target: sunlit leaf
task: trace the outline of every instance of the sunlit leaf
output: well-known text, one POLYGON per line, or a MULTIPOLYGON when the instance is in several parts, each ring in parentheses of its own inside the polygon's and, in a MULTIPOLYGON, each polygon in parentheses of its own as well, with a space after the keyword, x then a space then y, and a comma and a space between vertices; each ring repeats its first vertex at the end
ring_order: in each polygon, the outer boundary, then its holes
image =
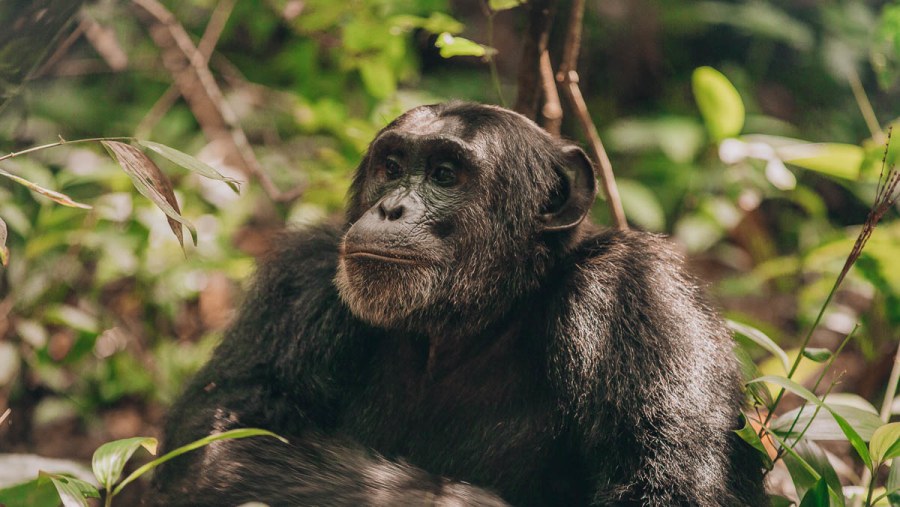
POLYGON ((874 462, 880 463, 893 458, 900 456, 900 422, 896 422, 883 425, 874 432, 869 445, 871 455, 874 462))
POLYGON ((487 55, 487 48, 471 40, 454 36, 447 32, 444 32, 439 35, 434 45, 440 49, 440 55, 444 58, 450 58, 456 56, 472 56, 481 57, 487 55))
POLYGON ((224 182, 229 185, 235 193, 240 193, 240 181, 224 176, 212 167, 194 157, 175 149, 165 145, 149 141, 138 140, 137 142, 143 146, 157 153, 180 167, 196 173, 207 178, 224 182))
POLYGON ((749 383, 758 382, 768 382, 779 386, 830 412, 851 444, 868 468, 872 469, 872 460, 867 447, 858 433, 842 416, 807 389, 793 381, 785 377, 771 375, 767 375, 750 381, 749 383))
POLYGON ((855 145, 836 143, 811 143, 789 145, 776 148, 776 152, 779 158, 785 162, 790 164, 832 176, 854 180, 858 178, 861 165, 865 157, 864 149, 855 145))
POLYGON ((808 347, 802 350, 803 356, 815 362, 821 363, 827 361, 832 357, 832 353, 829 349, 821 348, 814 348, 808 347))
POLYGON ((42 187, 30 181, 1 169, 0 170, 0 176, 4 176, 26 187, 32 191, 48 198, 59 204, 66 206, 84 209, 91 209, 90 205, 85 204, 74 201, 68 196, 59 192, 42 187))
POLYGON ((361 78, 366 89, 372 96, 381 99, 389 97, 396 91, 397 85, 396 78, 392 70, 389 65, 379 58, 366 58, 359 62, 359 69, 361 78))
POLYGON ((511 9, 516 7, 525 3, 525 0, 489 0, 489 6, 492 11, 499 11, 511 9))
POLYGON ((790 368, 790 361, 785 351, 780 347, 769 337, 759 330, 746 324, 741 323, 731 320, 726 320, 726 324, 733 332, 738 333, 748 338, 761 347, 772 354, 779 359, 786 374, 790 368))
POLYGON ((3 266, 7 266, 8 264, 10 252, 6 244, 8 233, 7 226, 5 222, 0 217, 0 262, 3 266))
POLYGON ((101 141, 131 179, 137 190, 160 208, 167 216, 170 227, 183 248, 183 239, 181 225, 187 227, 191 233, 192 241, 196 245, 197 232, 193 225, 180 215, 180 209, 176 200, 171 182, 161 171, 154 162, 138 149, 130 145, 115 141, 101 141))
POLYGON ((41 472, 40 476, 49 478, 56 489, 62 502, 64 507, 88 507, 87 498, 99 498, 99 492, 93 485, 75 478, 58 474, 52 474, 41 472))
POLYGON ((745 109, 740 95, 728 79, 720 72, 710 67, 700 67, 694 71, 692 79, 693 93, 699 109, 709 132, 712 138, 717 141, 738 135, 743 127, 745 116, 745 109))
MULTIPOLYGON (((845 440, 846 436, 839 425, 829 411, 821 410, 816 414, 815 405, 807 404, 782 414, 771 426, 772 430, 786 437, 797 437, 802 430, 812 421, 806 433, 806 437, 812 440, 845 440), (792 425, 793 427, 789 435, 788 432, 792 425)), ((870 440, 875 431, 884 424, 877 415, 865 410, 852 406, 848 406, 837 403, 829 396, 826 402, 831 409, 845 419, 856 431, 863 440, 870 440)))
POLYGON ((96 477, 103 488, 109 491, 121 475, 125 465, 137 449, 142 447, 152 454, 156 454, 158 440, 148 437, 136 437, 105 443, 94 452, 92 460, 92 468, 96 477))

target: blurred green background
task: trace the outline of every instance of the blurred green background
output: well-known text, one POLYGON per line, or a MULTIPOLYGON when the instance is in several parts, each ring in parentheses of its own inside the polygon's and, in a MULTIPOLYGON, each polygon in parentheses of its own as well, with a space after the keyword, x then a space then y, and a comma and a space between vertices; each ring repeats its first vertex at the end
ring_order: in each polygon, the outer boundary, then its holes
MULTIPOLYGON (((0 38, 0 72, 6 79, 29 71, 32 77, 0 113, 0 155, 58 140, 133 135, 195 155, 224 174, 247 182, 238 196, 223 183, 198 177, 160 158, 156 162, 172 180, 183 215, 197 227, 199 243, 183 252, 159 209, 135 191, 128 176, 95 144, 71 144, 0 161, 4 170, 93 206, 91 211, 61 206, 10 180, 0 178, 0 217, 8 227, 9 264, 0 270, 0 410, 13 409, 0 429, 0 450, 87 460, 100 442, 139 435, 158 435, 163 413, 189 375, 207 358, 240 300, 244 284, 278 229, 341 217, 350 176, 377 129, 411 106, 451 99, 512 104, 528 13, 521 7, 493 13, 474 0, 294 0, 240 1, 188 0, 163 2, 197 44, 209 24, 224 22, 208 65, 261 167, 281 191, 302 190, 299 199, 276 201, 233 160, 233 152, 203 131, 206 121, 172 90, 173 76, 161 58, 163 51, 129 1, 86 1, 41 58, 41 47, 52 37, 0 38), (500 79, 499 95, 484 57, 442 57, 434 41, 445 31, 497 49, 489 53, 500 79)), ((874 197, 887 128, 899 120, 900 4, 880 1, 777 0, 769 1, 597 0, 588 2, 579 65, 582 91, 611 158, 631 226, 673 236, 725 315, 757 326, 790 351, 809 326, 841 268, 874 197), (722 141, 701 114, 691 83, 696 67, 717 68, 735 87, 747 111, 740 138, 722 141), (798 141, 836 143, 813 161, 786 154, 798 141)), ((814 346, 833 348, 858 321, 862 327, 834 370, 842 376, 839 388, 876 401, 889 373, 900 326, 900 225, 895 208, 886 215, 812 340, 814 346)), ((565 27, 568 2, 561 2, 549 48, 556 65, 565 27)), ((582 132, 567 109, 562 134, 579 142, 582 132)), ((23 12, 0 8, 0 26, 11 26, 23 12)), ((597 202, 594 221, 610 224, 604 203, 597 202)))

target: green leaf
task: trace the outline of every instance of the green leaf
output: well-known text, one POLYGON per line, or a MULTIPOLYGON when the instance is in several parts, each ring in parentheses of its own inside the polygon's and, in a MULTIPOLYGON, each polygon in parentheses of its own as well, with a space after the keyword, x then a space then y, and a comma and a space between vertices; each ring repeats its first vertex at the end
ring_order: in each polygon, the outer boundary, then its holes
POLYGON ((778 495, 773 494, 769 496, 769 507, 791 507, 795 505, 795 502, 785 497, 778 495))
POLYGON ((489 0, 489 6, 491 10, 495 12, 514 8, 525 3, 525 0, 489 0))
MULTIPOLYGON (((820 411, 816 414, 815 405, 808 404, 800 408, 794 409, 782 415, 771 425, 771 429, 786 438, 799 436, 799 432, 803 430, 815 414, 815 418, 806 433, 806 437, 812 440, 845 440, 846 436, 829 411, 820 411), (788 430, 793 425, 794 429, 788 434, 788 430), (797 418, 797 424, 793 424, 794 418, 797 418)), ((827 403, 831 409, 841 415, 857 432, 864 441, 869 441, 874 432, 884 424, 877 415, 862 409, 837 403, 828 396, 827 403)))
POLYGON ((656 195, 649 188, 635 180, 627 179, 618 179, 617 183, 625 215, 636 224, 645 230, 659 232, 665 228, 665 213, 656 195))
POLYGON ((379 58, 367 58, 359 61, 359 69, 361 78, 366 89, 372 96, 379 99, 383 99, 393 95, 397 88, 396 78, 389 65, 379 58))
POLYGON ((887 460, 900 456, 900 422, 896 422, 883 425, 875 431, 869 444, 869 448, 872 458, 875 463, 882 463, 887 460))
POLYGON ((456 37, 445 31, 439 35, 435 43, 436 47, 440 48, 440 55, 444 58, 450 58, 456 56, 470 56, 483 57, 488 53, 486 47, 468 39, 460 37, 456 37))
POLYGON ((798 507, 829 507, 830 505, 828 486, 824 479, 824 478, 818 480, 812 488, 807 491, 798 507))
POLYGON ((726 325, 734 332, 744 336, 751 340, 758 345, 778 358, 786 374, 790 369, 790 361, 785 351, 780 347, 770 338, 759 330, 751 326, 731 320, 726 320, 726 325))
POLYGON ((182 230, 179 224, 184 225, 190 231, 194 246, 197 242, 197 232, 193 225, 181 216, 180 211, 171 182, 157 166, 154 162, 138 149, 130 145, 115 141, 102 141, 103 145, 131 179, 136 189, 143 195, 149 199, 167 215, 170 227, 183 248, 182 230))
POLYGON ((768 453, 757 432, 750 423, 748 418, 744 416, 745 423, 742 428, 734 431, 740 438, 746 442, 758 452, 759 456, 766 468, 770 470, 773 464, 772 460, 768 453))
POLYGON ((829 349, 821 348, 813 348, 807 347, 802 351, 802 355, 807 358, 815 362, 820 363, 826 362, 828 360, 832 357, 832 353, 829 349))
POLYGON ((872 469, 873 465, 872 460, 864 441, 854 429, 844 418, 828 405, 824 403, 814 394, 802 386, 787 378, 773 375, 767 375, 750 381, 749 383, 760 382, 767 382, 778 385, 785 389, 830 412, 853 447, 869 469, 872 469))
POLYGON ((739 93, 727 78, 720 72, 710 67, 700 67, 694 71, 692 79, 693 93, 699 109, 709 132, 713 140, 717 141, 738 135, 743 127, 745 116, 745 109, 739 93))
POLYGON ((889 475, 885 484, 885 488, 888 492, 888 498, 891 506, 900 505, 900 485, 900 459, 894 458, 891 463, 889 475))
POLYGON ((46 197, 61 205, 84 209, 90 209, 93 208, 89 205, 77 202, 73 200, 68 196, 59 192, 42 187, 30 181, 1 169, 0 170, 0 176, 4 176, 26 187, 30 190, 46 197))
POLYGON ((794 445, 794 449, 798 455, 806 461, 820 476, 827 484, 831 494, 832 503, 840 506, 844 506, 844 499, 842 486, 836 472, 827 457, 824 451, 814 442, 805 439, 794 445))
POLYGON ((776 153, 781 160, 790 164, 832 176, 853 180, 857 180, 865 155, 863 148, 855 145, 836 143, 811 143, 783 146, 776 149, 776 153))
POLYGON ((63 503, 64 507, 90 507, 85 498, 99 498, 99 492, 93 485, 75 478, 59 474, 52 474, 44 472, 40 472, 40 477, 49 478, 63 503))
POLYGON ((180 167, 210 179, 222 181, 229 185, 235 193, 240 193, 240 181, 225 176, 218 172, 214 168, 192 156, 170 147, 162 144, 149 141, 137 140, 139 144, 157 153, 180 167))
POLYGON ((44 478, 36 478, 30 481, 10 486, 0 490, 0 505, 15 506, 42 507, 58 507, 60 502, 60 496, 52 482, 44 478))
POLYGON ((275 438, 286 444, 289 442, 286 439, 276 434, 269 431, 255 428, 245 428, 232 430, 207 436, 175 449, 156 459, 142 466, 133 472, 127 477, 113 490, 112 495, 117 495, 125 486, 139 477, 148 471, 178 456, 205 446, 220 440, 238 439, 257 436, 266 436, 275 438))
POLYGON ((92 460, 92 467, 94 474, 103 488, 109 491, 120 477, 125 465, 137 449, 142 447, 152 454, 156 454, 158 442, 155 438, 145 437, 135 437, 106 443, 102 445, 94 452, 92 460))
POLYGON ((7 266, 8 264, 10 253, 6 243, 8 236, 8 231, 6 223, 0 217, 0 263, 3 266, 7 266))

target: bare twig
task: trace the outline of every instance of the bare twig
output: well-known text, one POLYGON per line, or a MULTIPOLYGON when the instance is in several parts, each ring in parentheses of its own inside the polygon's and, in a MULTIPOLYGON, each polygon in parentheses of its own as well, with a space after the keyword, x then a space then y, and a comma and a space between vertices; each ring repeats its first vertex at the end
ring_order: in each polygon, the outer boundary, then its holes
POLYGON ((867 96, 858 74, 855 69, 851 69, 848 75, 848 80, 856 102, 874 141, 878 143, 885 143, 885 136, 880 126, 873 108, 867 96))
MULTIPOLYGON (((208 64, 210 58, 232 11, 236 0, 224 0, 217 3, 199 43, 197 49, 208 64)), ((177 85, 171 85, 157 100, 135 129, 135 137, 145 137, 176 102, 181 95, 177 85)))
POLYGON ((161 51, 163 63, 173 77, 176 85, 188 104, 209 141, 221 141, 228 150, 226 159, 243 169, 245 173, 257 179, 263 189, 272 200, 281 202, 294 200, 302 194, 304 188, 300 187, 282 193, 261 167, 243 130, 240 126, 236 115, 224 98, 220 89, 208 67, 206 58, 200 53, 188 34, 171 12, 156 0, 132 0, 138 14, 148 27, 150 35, 161 51))
POLYGON ((541 55, 540 64, 540 72, 544 98, 544 104, 541 110, 542 122, 543 127, 552 135, 556 137, 560 137, 563 113, 551 63, 548 51, 545 50, 541 55))
POLYGON ((519 66, 518 75, 517 96, 514 109, 518 112, 531 119, 536 121, 542 90, 539 79, 543 77, 542 59, 547 51, 550 31, 557 8, 557 0, 534 0, 528 3, 529 15, 529 22, 522 50, 522 55, 519 66))
POLYGON ((82 20, 76 27, 60 44, 42 66, 34 72, 32 77, 37 78, 45 75, 65 56, 68 51, 85 31, 85 22, 82 20))
POLYGON ((591 118, 578 84, 579 77, 575 69, 577 65, 578 54, 580 49, 583 16, 585 5, 585 0, 574 0, 572 7, 562 61, 556 79, 560 84, 588 140, 591 155, 599 168, 601 183, 614 224, 619 230, 627 230, 628 227, 615 181, 610 161, 594 124, 591 118))
POLYGON ((84 33, 85 37, 90 43, 98 54, 112 70, 117 72, 126 69, 128 65, 128 56, 122 48, 115 35, 115 31, 110 28, 103 26, 83 11, 81 13, 81 22, 80 26, 84 28, 84 33))

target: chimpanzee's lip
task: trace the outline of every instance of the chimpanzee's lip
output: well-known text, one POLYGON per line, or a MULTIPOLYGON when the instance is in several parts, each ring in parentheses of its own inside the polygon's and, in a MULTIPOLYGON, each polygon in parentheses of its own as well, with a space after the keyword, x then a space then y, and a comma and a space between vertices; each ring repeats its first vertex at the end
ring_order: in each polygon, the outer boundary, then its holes
POLYGON ((406 264, 418 264, 422 262, 422 257, 406 250, 374 248, 368 247, 347 247, 342 252, 342 256, 346 259, 365 259, 406 264))

